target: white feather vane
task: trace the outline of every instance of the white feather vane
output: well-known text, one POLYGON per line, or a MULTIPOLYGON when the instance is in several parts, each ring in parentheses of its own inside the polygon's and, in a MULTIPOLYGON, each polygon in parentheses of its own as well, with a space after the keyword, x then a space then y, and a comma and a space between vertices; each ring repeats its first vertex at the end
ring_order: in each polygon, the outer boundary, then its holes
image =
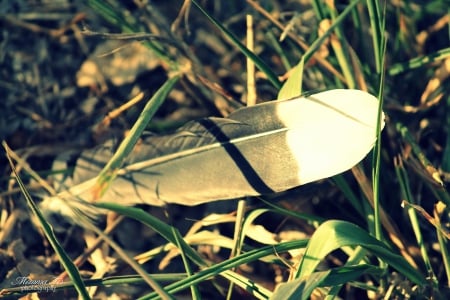
POLYGON ((338 89, 319 93, 306 97, 300 97, 282 101, 274 101, 240 109, 225 118, 207 118, 190 122, 171 135, 143 137, 127 159, 124 166, 101 199, 95 199, 93 190, 98 174, 114 153, 112 141, 91 150, 83 152, 76 164, 73 178, 69 189, 53 197, 46 198, 41 204, 43 210, 65 213, 63 207, 66 201, 82 200, 89 202, 103 201, 129 205, 142 203, 159 206, 169 203, 173 203, 191 206, 213 201, 268 194, 282 191, 344 172, 362 160, 373 147, 377 137, 376 129, 378 121, 384 127, 384 114, 378 119, 378 99, 363 91, 338 89))

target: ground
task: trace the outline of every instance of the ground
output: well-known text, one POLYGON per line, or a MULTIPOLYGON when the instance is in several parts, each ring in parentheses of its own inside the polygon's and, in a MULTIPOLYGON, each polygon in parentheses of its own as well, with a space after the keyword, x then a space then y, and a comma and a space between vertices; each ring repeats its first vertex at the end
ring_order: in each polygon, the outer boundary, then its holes
MULTIPOLYGON (((111 138, 122 139, 132 127, 148 100, 170 78, 179 73, 183 74, 145 130, 160 134, 171 132, 189 120, 210 116, 222 117, 245 105, 249 97, 245 56, 209 21, 194 7, 182 14, 181 1, 131 2, 120 11, 125 22, 118 24, 116 18, 102 14, 97 1, 36 1, 23 0, 0 2, 0 139, 18 156, 13 158, 17 171, 34 200, 38 203, 46 193, 42 183, 29 171, 34 170, 45 181, 53 185, 54 175, 70 172, 80 153, 111 138), (54 163, 62 160, 67 164, 62 169, 54 163)), ((408 167, 413 194, 424 199, 432 198, 436 190, 421 188, 427 182, 443 193, 450 164, 448 157, 447 105, 448 91, 444 84, 449 72, 442 61, 427 69, 413 69, 396 77, 395 62, 403 62, 448 46, 448 38, 443 38, 448 19, 433 11, 425 18, 412 25, 413 17, 403 19, 405 28, 405 36, 393 36, 399 32, 387 27, 390 40, 387 66, 385 108, 388 124, 384 131, 382 158, 385 172, 380 180, 384 190, 384 207, 392 220, 404 220, 407 214, 398 205, 404 198, 392 163, 400 152, 408 167), (401 144, 400 122, 409 128, 418 145, 444 181, 443 187, 437 184, 416 160, 407 160, 411 143, 401 144), (420 44, 421 32, 426 36, 420 44)), ((4 152, 1 153, 0 166, 2 172, 0 194, 0 289, 23 285, 19 278, 50 282, 64 270, 38 225, 34 221, 4 152)), ((249 3, 198 1, 244 44, 246 35, 245 13, 251 13, 255 19, 255 52, 281 81, 289 77, 286 60, 295 65, 300 57, 295 34, 313 42, 318 24, 309 1, 274 1, 266 6, 287 27, 292 25, 291 38, 285 42, 275 42, 284 31, 272 28, 272 20, 262 17, 249 3), (276 45, 292 50, 283 53, 276 45)), ((325 218, 345 219, 356 223, 365 224, 333 182, 322 181, 275 196, 284 208, 325 218)), ((223 213, 235 217, 236 201, 193 207, 171 206, 162 208, 141 207, 186 234, 196 221, 211 213, 223 213)), ((166 242, 162 237, 139 222, 126 219, 115 229, 112 238, 132 256, 155 248, 166 242)), ((101 277, 134 274, 134 270, 107 246, 103 246, 79 267, 86 279, 95 273, 101 277)), ((326 60, 331 47, 327 45, 317 51, 324 51, 309 62, 305 69, 304 86, 306 90, 322 90, 341 80, 334 67, 328 68, 319 57, 326 60)), ((276 238, 289 233, 303 239, 314 231, 311 224, 303 220, 291 219, 275 214, 267 214, 257 220, 269 232, 277 232, 276 238)), ((95 233, 78 226, 68 226, 55 234, 74 261, 94 239, 95 233)), ((288 268, 255 263, 241 268, 239 272, 272 290, 278 280, 286 280, 288 268)), ((172 262, 162 253, 144 266, 148 273, 169 273, 184 272, 181 260, 177 258, 172 262)), ((118 297, 132 299, 149 291, 147 284, 101 288, 96 297, 105 298, 114 294, 118 297)), ((276 99, 278 91, 266 73, 258 71, 255 76, 258 103, 276 99)), ((417 259, 420 255, 408 223, 394 222, 407 244, 409 253, 417 259)), ((372 59, 362 60, 373 50, 353 32, 346 32, 359 47, 357 64, 363 61, 366 68, 374 67, 372 59)), ((212 261, 222 261, 231 254, 227 251, 199 245, 198 251, 212 261)), ((76 295, 74 288, 40 295, 47 299, 70 298, 76 295)), ((361 195, 362 179, 355 181, 349 172, 344 175, 351 188, 361 195)), ((215 297, 217 292, 209 281, 201 285, 204 298, 215 297)), ((233 237, 233 227, 229 224, 218 226, 224 236, 233 237)), ((436 236, 434 228, 421 219, 426 235, 436 236)), ((428 211, 433 211, 434 201, 425 201, 421 204, 428 211)), ((262 206, 259 201, 249 201, 249 209, 262 206)), ((392 13, 387 19, 388 27, 397 20, 392 13)), ((367 82, 375 82, 373 73, 367 72, 367 82)), ((439 265, 439 254, 431 258, 433 265, 439 265)), ((430 242, 429 249, 436 252, 437 243, 430 242)), ((213 282, 224 289, 228 285, 220 281, 213 282)), ((370 161, 364 161, 363 167, 370 171, 370 161)), ((237 290, 241 297, 248 296, 243 290, 237 290)), ((336 66, 338 59, 330 58, 331 64, 336 66)), ((103 219, 98 226, 106 226, 103 219)), ((358 296, 358 291, 347 295, 358 296)))

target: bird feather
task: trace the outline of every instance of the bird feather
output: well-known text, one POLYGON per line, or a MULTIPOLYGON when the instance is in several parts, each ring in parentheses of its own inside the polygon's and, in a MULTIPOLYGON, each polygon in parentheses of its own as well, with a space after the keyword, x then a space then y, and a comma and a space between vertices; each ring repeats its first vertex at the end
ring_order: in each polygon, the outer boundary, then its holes
POLYGON ((61 211, 62 202, 74 200, 92 202, 103 201, 129 205, 142 203, 159 206, 169 203, 173 203, 191 206, 213 201, 268 194, 282 191, 344 172, 362 160, 372 148, 376 140, 377 122, 384 126, 384 115, 378 120, 378 100, 370 94, 357 90, 328 90, 306 97, 297 97, 289 100, 268 102, 237 110, 226 118, 207 118, 189 122, 170 135, 147 135, 136 145, 106 193, 99 199, 93 191, 98 174, 114 153, 116 144, 112 140, 91 150, 85 150, 77 161, 70 188, 55 196, 46 198, 41 205, 44 209, 61 211))

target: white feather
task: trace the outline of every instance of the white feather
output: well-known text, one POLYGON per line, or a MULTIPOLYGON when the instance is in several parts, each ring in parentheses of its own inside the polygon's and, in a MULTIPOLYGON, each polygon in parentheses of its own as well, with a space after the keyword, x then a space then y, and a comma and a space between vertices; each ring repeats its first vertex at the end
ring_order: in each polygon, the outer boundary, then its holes
MULTIPOLYGON (((104 201, 130 205, 141 203, 156 205, 171 203, 195 205, 207 202, 278 192, 344 172, 362 160, 372 148, 376 140, 377 133, 378 99, 363 91, 342 89, 323 92, 307 97, 300 97, 283 101, 273 101, 237 110, 226 119, 210 118, 188 123, 175 133, 168 136, 151 136, 134 149, 120 175, 101 199, 96 199, 92 190, 97 180, 96 176, 113 153, 112 142, 84 153, 77 163, 72 187, 58 196, 46 198, 40 206, 45 210, 67 214, 68 210, 62 206, 65 201, 77 201, 81 199, 89 202, 104 201)), ((383 114, 380 128, 384 127, 383 114)))

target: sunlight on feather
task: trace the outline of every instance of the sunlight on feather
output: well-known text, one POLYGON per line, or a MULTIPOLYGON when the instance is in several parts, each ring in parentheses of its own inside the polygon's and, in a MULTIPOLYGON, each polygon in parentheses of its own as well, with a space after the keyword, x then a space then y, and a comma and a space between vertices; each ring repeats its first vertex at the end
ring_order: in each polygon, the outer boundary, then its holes
POLYGON ((311 182, 338 174, 351 168, 364 158, 372 148, 376 140, 376 132, 378 109, 378 100, 370 94, 356 90, 333 90, 313 95, 309 98, 290 100, 290 105, 278 105, 277 115, 287 127, 291 128, 286 135, 287 142, 298 164, 299 183, 303 184, 311 182))

